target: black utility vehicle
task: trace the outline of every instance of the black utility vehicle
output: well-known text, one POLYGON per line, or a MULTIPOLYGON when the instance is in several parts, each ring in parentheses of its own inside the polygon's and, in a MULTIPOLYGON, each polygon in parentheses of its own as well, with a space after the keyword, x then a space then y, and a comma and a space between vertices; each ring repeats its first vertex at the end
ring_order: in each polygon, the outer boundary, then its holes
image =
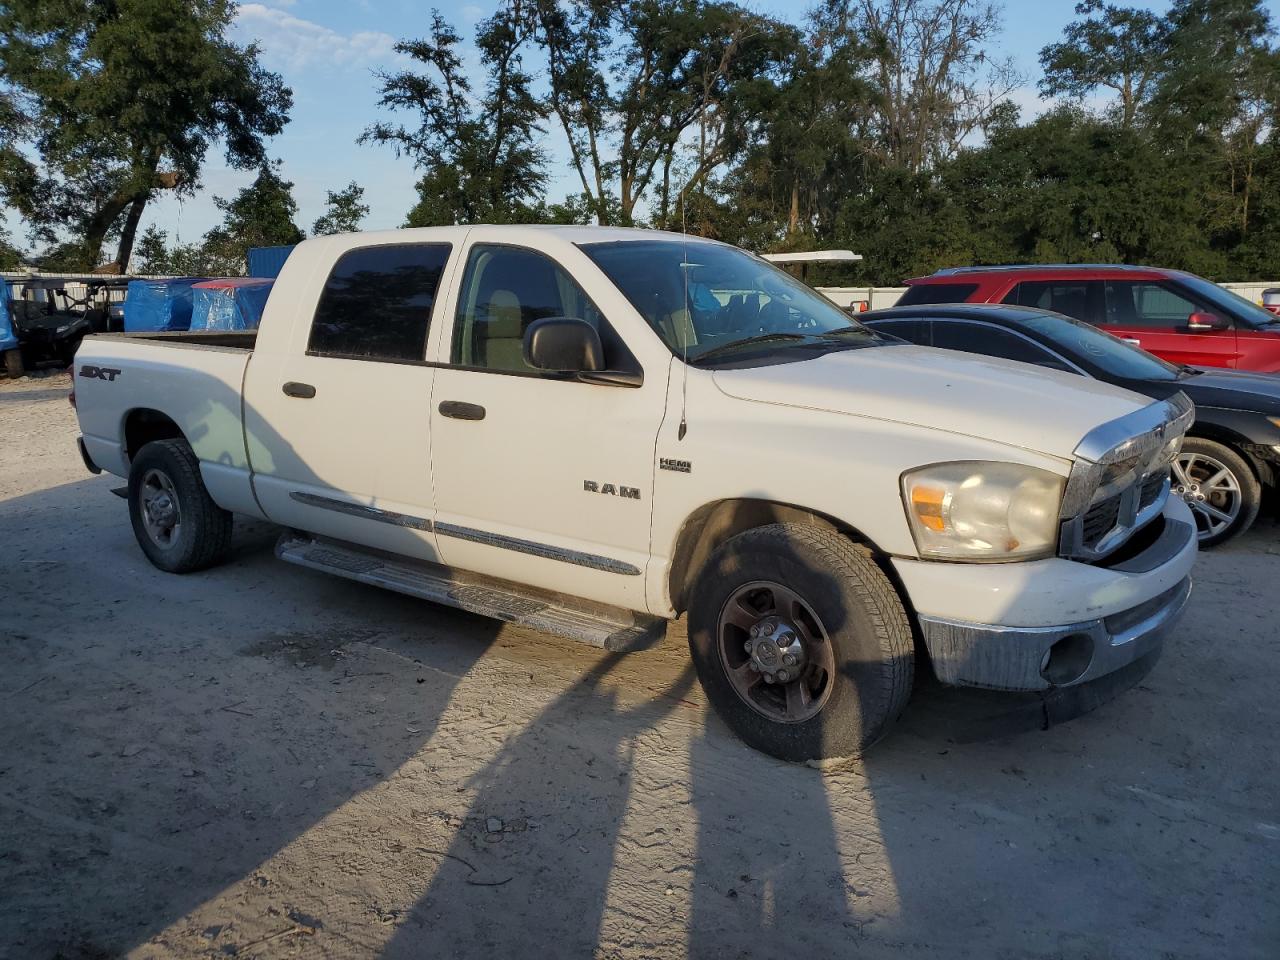
POLYGON ((859 319, 874 330, 918 344, 1014 360, 1099 379, 1161 400, 1181 390, 1196 404, 1196 419, 1173 466, 1172 490, 1185 498, 1196 518, 1201 546, 1214 546, 1248 530, 1258 513, 1263 486, 1280 484, 1280 375, 1173 365, 1098 328, 1057 313, 1027 307, 981 304, 935 305, 921 304, 862 313, 859 319))
POLYGON ((124 329, 121 309, 128 278, 105 277, 57 278, 36 277, 17 282, 20 288, 10 302, 13 331, 19 342, 22 358, 27 366, 50 362, 65 366, 70 364, 83 337, 90 333, 116 332, 124 329))

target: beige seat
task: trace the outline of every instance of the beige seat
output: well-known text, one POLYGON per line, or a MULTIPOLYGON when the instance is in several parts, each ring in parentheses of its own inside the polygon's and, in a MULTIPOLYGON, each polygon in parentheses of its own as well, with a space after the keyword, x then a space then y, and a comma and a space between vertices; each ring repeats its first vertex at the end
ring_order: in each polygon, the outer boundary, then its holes
POLYGON ((523 330, 521 305, 515 294, 508 290, 495 290, 490 297, 487 309, 488 318, 481 329, 484 338, 479 344, 478 364, 490 369, 513 370, 524 370, 528 368, 523 359, 523 330))

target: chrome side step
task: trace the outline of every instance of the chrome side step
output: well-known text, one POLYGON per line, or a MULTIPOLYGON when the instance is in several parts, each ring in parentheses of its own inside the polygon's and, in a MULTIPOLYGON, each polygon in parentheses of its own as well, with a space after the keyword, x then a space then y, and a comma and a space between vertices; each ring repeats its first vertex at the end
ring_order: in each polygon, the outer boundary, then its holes
POLYGON ((634 651, 652 646, 665 636, 665 620, 490 578, 453 570, 433 564, 397 557, 350 544, 324 540, 286 531, 276 545, 276 557, 291 563, 593 645, 614 652, 634 651))

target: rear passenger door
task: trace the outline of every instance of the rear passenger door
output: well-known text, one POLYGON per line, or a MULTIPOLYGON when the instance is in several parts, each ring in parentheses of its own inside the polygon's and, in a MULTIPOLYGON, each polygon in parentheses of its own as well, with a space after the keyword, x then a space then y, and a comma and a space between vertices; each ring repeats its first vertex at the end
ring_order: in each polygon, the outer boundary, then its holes
POLYGON ((438 560, 431 524, 434 511, 431 471, 430 399, 435 371, 425 360, 428 330, 455 243, 433 242, 368 245, 351 248, 337 256, 326 277, 315 277, 309 302, 297 303, 289 337, 261 338, 249 365, 245 388, 245 423, 256 494, 266 514, 276 523, 429 560, 438 560))
POLYGON ((1105 318, 1102 281, 1071 278, 1043 281, 1024 281, 1016 284, 1004 298, 1002 302, 1049 310, 1096 325, 1101 324, 1105 318))

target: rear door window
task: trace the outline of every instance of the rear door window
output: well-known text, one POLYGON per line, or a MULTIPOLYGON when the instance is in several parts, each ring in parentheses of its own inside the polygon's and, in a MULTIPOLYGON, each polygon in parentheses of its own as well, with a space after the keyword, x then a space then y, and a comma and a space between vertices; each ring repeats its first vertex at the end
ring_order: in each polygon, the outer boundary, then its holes
POLYGON ((978 289, 978 283, 921 283, 909 286, 896 305, 905 306, 924 304, 963 303, 978 289))
POLYGON ((912 343, 929 346, 929 322, 919 319, 894 319, 892 320, 873 320, 867 324, 878 333, 903 339, 912 343))
POLYGON ((932 346, 1012 360, 1062 370, 1070 369, 1065 363, 1044 347, 1016 333, 986 323, 946 320, 933 320, 932 325, 932 346))
POLYGON ((1103 321, 1098 302, 1101 291, 1101 281, 1085 280, 1057 280, 1053 281, 1024 281, 1015 285, 1002 302, 1054 311, 1087 322, 1097 323, 1103 321))
POLYGON ((308 355, 381 362, 424 363, 426 339, 437 290, 451 250, 450 244, 396 244, 358 248, 342 255, 333 268, 323 290, 313 320, 307 348, 308 355))

